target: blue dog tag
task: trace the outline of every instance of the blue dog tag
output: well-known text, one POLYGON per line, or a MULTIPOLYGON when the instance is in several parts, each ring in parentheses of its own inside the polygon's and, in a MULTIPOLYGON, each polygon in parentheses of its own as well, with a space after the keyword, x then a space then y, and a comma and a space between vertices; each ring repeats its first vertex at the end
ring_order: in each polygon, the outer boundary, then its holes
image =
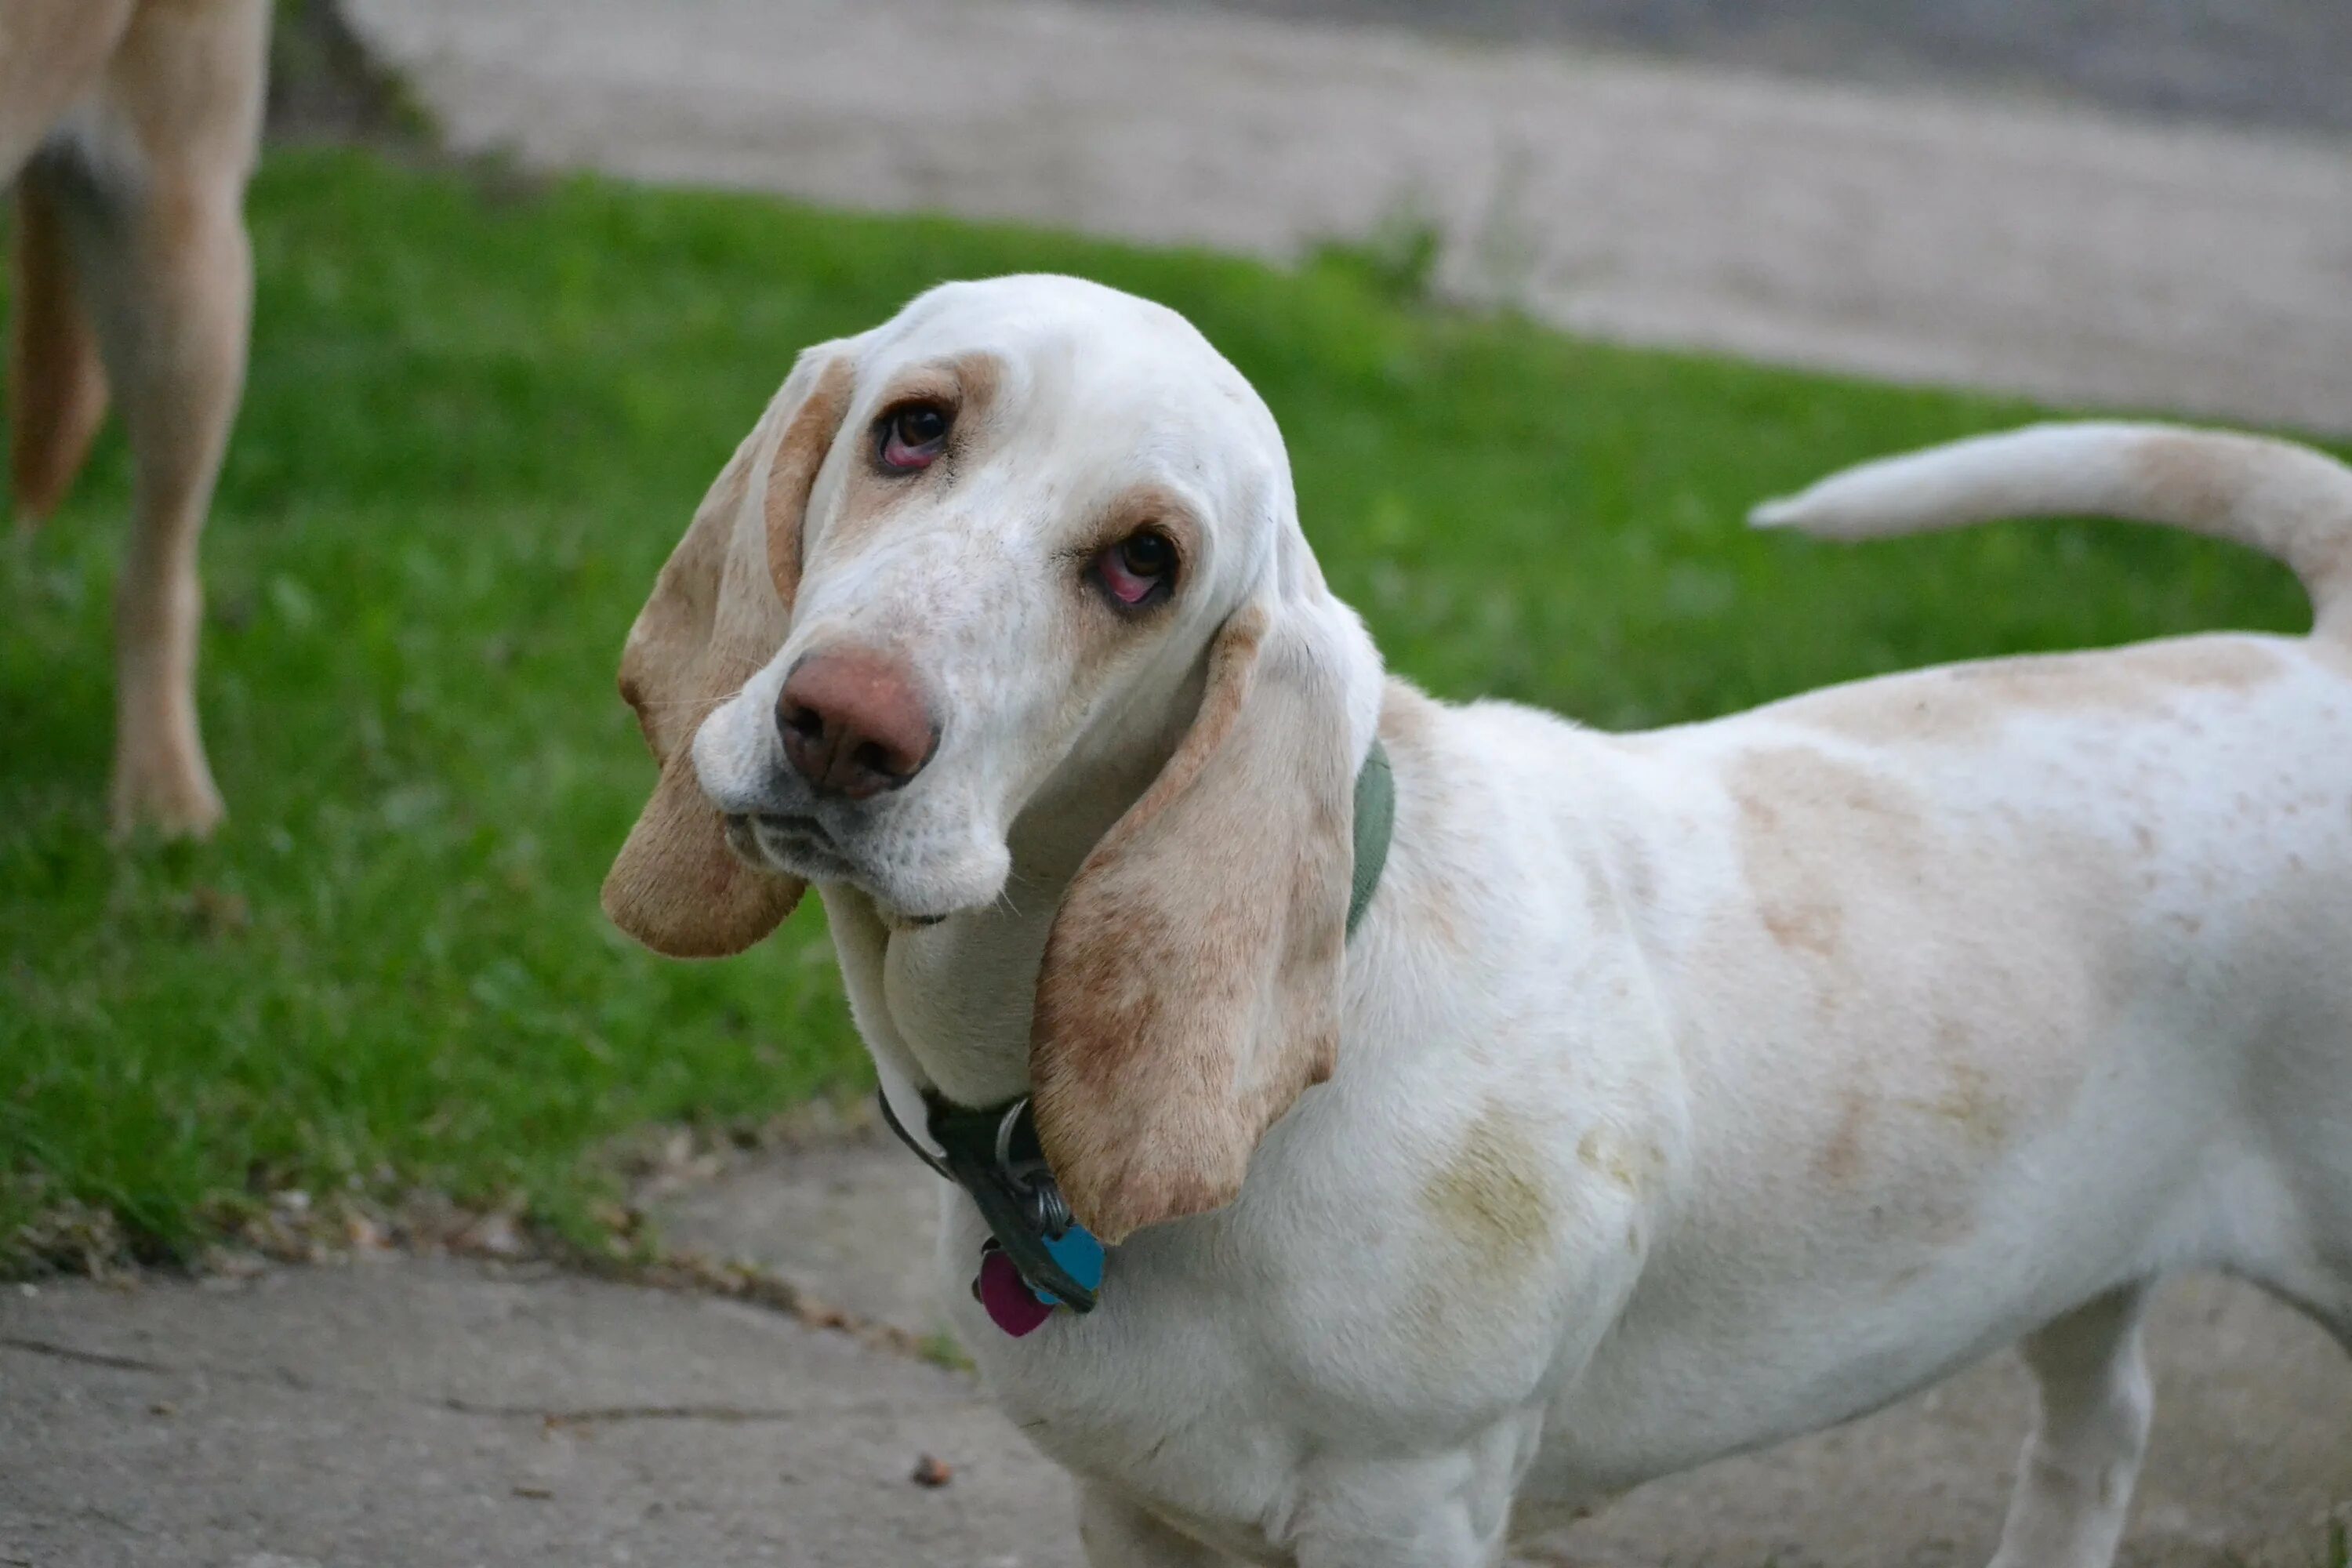
MULTIPOLYGON (((1084 1226, 1074 1223, 1061 1237, 1041 1238, 1049 1255, 1074 1280, 1090 1291, 1099 1289, 1105 1268, 1105 1248, 1084 1226)), ((1045 1289, 1034 1290, 1038 1300, 1048 1305, 1058 1305, 1058 1298, 1045 1289)))

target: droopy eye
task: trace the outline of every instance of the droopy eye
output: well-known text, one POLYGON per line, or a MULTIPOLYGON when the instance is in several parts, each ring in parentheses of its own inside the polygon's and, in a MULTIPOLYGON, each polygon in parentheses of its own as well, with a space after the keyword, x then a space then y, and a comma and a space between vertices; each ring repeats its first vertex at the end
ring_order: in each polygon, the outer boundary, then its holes
POLYGON ((919 403, 907 405, 887 413, 880 423, 878 452, 880 461, 890 468, 902 471, 919 470, 930 465, 942 452, 951 421, 949 412, 936 405, 919 403))
POLYGON ((1138 607, 1165 594, 1173 582, 1177 562, 1176 548, 1168 536, 1153 529, 1143 529, 1107 549, 1097 558, 1096 572, 1112 598, 1122 606, 1138 607))

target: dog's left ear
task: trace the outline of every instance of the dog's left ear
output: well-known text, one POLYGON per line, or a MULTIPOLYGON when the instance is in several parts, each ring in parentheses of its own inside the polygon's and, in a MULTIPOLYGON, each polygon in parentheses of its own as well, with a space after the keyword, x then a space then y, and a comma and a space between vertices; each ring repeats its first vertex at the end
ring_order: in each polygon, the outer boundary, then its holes
POLYGON ((633 626, 622 659, 620 684, 661 770, 658 783, 604 883, 603 908, 618 928, 656 952, 674 957, 718 957, 740 952, 770 934, 796 904, 804 884, 745 865, 728 847, 723 818, 698 788, 690 742, 705 718, 774 656, 789 632, 791 605, 798 586, 803 517, 817 474, 845 416, 855 382, 849 357, 835 343, 809 350, 713 484, 633 626))
POLYGON ((1158 779, 1094 848, 1065 898, 1047 942, 1034 1011, 1031 1053, 1033 1108, 1044 1152, 1076 1214, 1103 1242, 1115 1243, 1140 1226, 1215 1208, 1235 1198, 1258 1141, 1306 1089, 1329 1076, 1337 1058, 1341 966, 1350 889, 1354 774, 1371 740, 1381 685, 1377 657, 1355 616, 1326 593, 1309 560, 1309 586, 1293 595, 1263 592, 1232 616, 1212 641, 1199 712, 1158 779))

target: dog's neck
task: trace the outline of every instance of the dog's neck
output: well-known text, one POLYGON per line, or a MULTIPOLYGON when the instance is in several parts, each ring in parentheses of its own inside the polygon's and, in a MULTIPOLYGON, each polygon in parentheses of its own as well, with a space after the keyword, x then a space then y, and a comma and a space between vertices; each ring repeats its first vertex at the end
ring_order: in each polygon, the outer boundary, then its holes
POLYGON ((959 912, 929 926, 893 926, 864 891, 842 883, 821 888, 855 1020, 887 1083, 937 1090, 956 1103, 974 1108, 998 1104, 1027 1092, 1031 1018, 1037 980, 1055 917, 1087 854, 1155 778, 1178 738, 1171 734, 1151 744, 1121 746, 1057 775, 1084 782, 1082 787, 1045 788, 1023 812, 1007 838, 1013 865, 1003 895, 988 908, 959 912))

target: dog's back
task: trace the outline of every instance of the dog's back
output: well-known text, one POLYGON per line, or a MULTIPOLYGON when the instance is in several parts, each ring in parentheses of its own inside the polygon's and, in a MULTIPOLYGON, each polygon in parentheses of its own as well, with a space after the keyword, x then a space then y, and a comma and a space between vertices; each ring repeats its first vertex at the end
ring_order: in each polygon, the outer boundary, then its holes
POLYGON ((2149 1405, 2134 1330, 2153 1282, 2173 1270, 2214 1268, 2252 1279, 2309 1311, 2352 1348, 2352 471, 2286 443, 2147 426, 2043 427, 1895 459, 1833 478, 1763 519, 1847 539, 2021 514, 2103 512, 2178 523, 2284 555, 2313 590, 2318 628, 2308 637, 2220 634, 1909 672, 1804 694, 1756 710, 1643 736, 1561 738, 1538 772, 1594 779, 1565 810, 1600 831, 1688 1088, 1687 1165, 1643 1267, 1642 1295, 1559 1409, 1528 1495, 1561 1503, 1870 1410, 2021 1335, 2051 1420, 2032 1451, 2002 1563, 2102 1563, 2118 1529, 2149 1405))
MULTIPOLYGON (((1983 818, 1979 844, 2036 834, 2053 856, 2060 837, 2085 853, 2079 877, 2060 864, 2052 893, 2108 898, 2098 924, 2140 1017, 2120 1026, 2139 1036, 2173 1037, 2188 1058, 2170 1082, 2203 1084, 2210 1101, 2152 1109, 2141 1127, 2230 1123, 2229 1171, 2152 1173, 2143 1188, 2176 1184, 2191 1205, 2172 1226, 2179 1263, 2221 1266, 2252 1275, 2314 1311, 2352 1349, 2352 469, 2311 448, 2266 437, 2156 426, 2088 423, 2033 426, 1861 466, 1758 511, 1756 521, 1844 540, 1881 537, 2007 517, 2085 514, 2166 523, 2262 549, 2290 564, 2308 589, 2315 622, 2307 638, 2208 635, 2099 652, 1988 661, 1810 694, 1754 714, 1901 758, 1945 805, 1983 818)), ((2015 908, 2011 921, 2045 919, 2047 908, 2015 908)))

